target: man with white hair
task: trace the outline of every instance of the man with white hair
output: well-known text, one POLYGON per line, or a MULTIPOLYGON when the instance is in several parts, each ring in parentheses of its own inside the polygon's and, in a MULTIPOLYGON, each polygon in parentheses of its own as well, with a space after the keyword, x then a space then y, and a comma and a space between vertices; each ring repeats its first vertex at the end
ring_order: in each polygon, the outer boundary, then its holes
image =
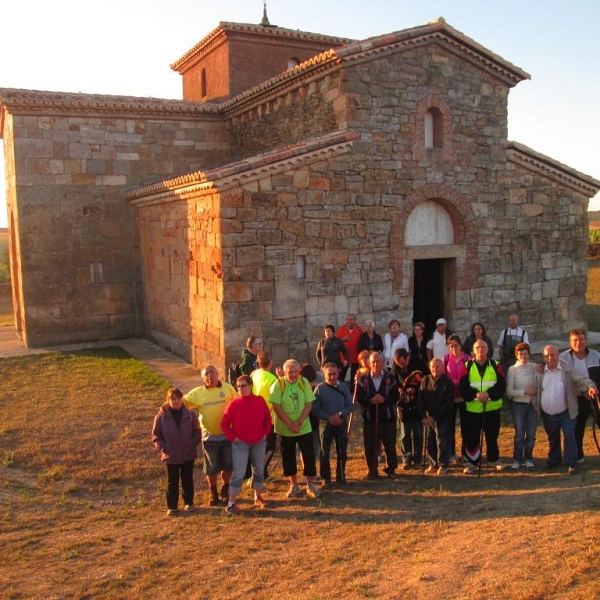
POLYGON ((289 359, 283 365, 284 376, 279 378, 271 386, 269 401, 275 414, 275 432, 281 436, 281 451, 284 475, 289 477, 290 485, 287 494, 288 498, 296 497, 300 495, 297 476, 296 445, 300 449, 303 465, 303 474, 306 478, 307 484, 306 492, 309 497, 316 498, 320 497, 322 493, 313 483, 316 472, 316 464, 311 423, 309 417, 315 397, 308 380, 300 376, 301 365, 295 360, 289 359))

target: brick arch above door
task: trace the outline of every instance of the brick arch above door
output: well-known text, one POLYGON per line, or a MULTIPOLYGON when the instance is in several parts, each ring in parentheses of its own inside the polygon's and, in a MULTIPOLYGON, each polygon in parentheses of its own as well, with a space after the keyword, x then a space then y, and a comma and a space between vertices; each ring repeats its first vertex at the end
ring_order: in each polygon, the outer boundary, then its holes
MULTIPOLYGON (((457 288, 464 289, 472 287, 478 279, 479 271, 478 253, 476 247, 479 238, 474 213, 471 206, 471 201, 465 196, 447 186, 431 184, 421 187, 409 195, 398 209, 393 218, 390 236, 390 253, 394 275, 393 290, 401 296, 411 295, 413 290, 413 261, 417 259, 430 258, 457 258, 457 288), (442 239, 440 243, 415 243, 410 234, 407 245, 407 225, 412 214, 419 205, 426 207, 424 213, 438 205, 439 209, 431 214, 437 214, 447 230, 452 229, 453 241, 449 244, 447 239, 442 239)), ((419 223, 419 209, 414 222, 419 223)), ((422 240, 431 241, 426 239, 428 235, 423 235, 422 240)))

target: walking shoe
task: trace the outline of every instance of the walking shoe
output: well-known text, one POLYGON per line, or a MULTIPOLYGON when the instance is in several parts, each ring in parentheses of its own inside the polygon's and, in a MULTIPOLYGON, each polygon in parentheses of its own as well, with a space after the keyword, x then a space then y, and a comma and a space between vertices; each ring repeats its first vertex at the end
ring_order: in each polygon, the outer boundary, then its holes
POLYGON ((584 460, 585 460, 583 456, 579 458, 578 458, 576 462, 580 464, 584 462, 584 460))
POLYGON ((298 484, 291 483, 286 494, 287 498, 298 497, 300 494, 300 489, 298 485, 298 484))
POLYGON ((403 463, 402 468, 404 470, 411 470, 412 466, 410 462, 405 462, 407 463, 403 463))
POLYGON ((569 475, 573 475, 579 473, 579 465, 576 463, 575 463, 568 468, 568 473, 569 475))
POLYGON ((499 460, 495 461, 489 462, 488 463, 489 466, 494 468, 498 471, 500 471, 504 470, 506 465, 502 462, 499 460))
POLYGON ((237 515, 241 513, 241 509, 237 506, 239 505, 235 504, 230 505, 228 504, 224 509, 225 514, 229 515, 230 516, 237 515))
POLYGON ((526 468, 529 469, 530 469, 534 468, 534 462, 531 460, 526 460, 525 463, 526 468))
POLYGON ((313 484, 315 483, 312 483, 307 486, 306 492, 309 497, 313 498, 317 498, 321 497, 322 493, 322 491, 313 484))
POLYGON ((375 480, 379 479, 379 474, 376 472, 369 472, 365 477, 365 479, 370 480, 375 480))
POLYGON ((437 469, 435 466, 431 465, 430 465, 424 470, 425 474, 430 474, 436 471, 437 469))
POLYGON ((511 469, 518 470, 521 466, 520 462, 516 460, 514 460, 511 466, 511 469))
POLYGON ((192 512, 195 511, 195 506, 190 504, 186 504, 184 507, 184 511, 188 512, 192 512))
POLYGON ((268 504, 260 494, 257 494, 254 500, 254 505, 258 507, 259 508, 264 509, 268 508, 268 504))
POLYGON ((211 486, 209 493, 209 495, 208 504, 211 506, 215 506, 219 504, 219 497, 216 486, 211 486))
POLYGON ((449 463, 453 463, 457 462, 457 456, 458 455, 454 454, 449 458, 449 463))
POLYGON ((479 468, 475 465, 469 464, 463 471, 463 473, 469 475, 473 475, 477 474, 479 468))
POLYGON ((229 495, 229 483, 224 483, 222 487, 221 486, 220 495, 222 500, 226 502, 228 501, 229 495))
POLYGON ((178 509, 168 509, 166 514, 168 515, 166 516, 176 516, 178 513, 178 509))
POLYGON ((448 472, 448 468, 443 466, 440 466, 437 470, 437 475, 439 476, 443 476, 447 474, 448 472))
POLYGON ((321 485, 322 489, 327 489, 331 488, 332 484, 330 479, 322 479, 322 483, 321 485))
POLYGON ((389 469, 385 468, 384 471, 387 477, 390 478, 394 478, 398 477, 394 469, 389 469))

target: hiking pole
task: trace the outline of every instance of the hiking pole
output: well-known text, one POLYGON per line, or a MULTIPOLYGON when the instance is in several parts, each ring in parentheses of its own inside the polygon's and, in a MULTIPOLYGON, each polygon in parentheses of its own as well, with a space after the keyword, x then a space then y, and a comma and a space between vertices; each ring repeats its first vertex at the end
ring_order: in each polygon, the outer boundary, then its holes
POLYGON ((347 429, 347 433, 348 441, 350 437, 350 433, 352 425, 354 412, 354 408, 356 399, 358 384, 358 378, 357 376, 355 383, 353 393, 352 401, 352 405, 348 421, 347 429))
POLYGON ((374 447, 375 455, 376 472, 378 472, 379 466, 378 468, 379 462, 379 452, 378 454, 379 446, 379 437, 378 433, 379 425, 379 404, 375 404, 375 424, 374 447))
POLYGON ((480 441, 480 445, 479 449, 480 453, 478 469, 478 479, 481 475, 482 461, 482 455, 483 441, 485 425, 485 419, 487 404, 487 402, 481 404, 483 404, 482 422, 481 427, 480 441))
POLYGON ((426 466, 425 459, 426 461, 427 449, 427 439, 429 428, 428 426, 423 425, 423 431, 422 464, 422 472, 423 476, 425 474, 426 466))

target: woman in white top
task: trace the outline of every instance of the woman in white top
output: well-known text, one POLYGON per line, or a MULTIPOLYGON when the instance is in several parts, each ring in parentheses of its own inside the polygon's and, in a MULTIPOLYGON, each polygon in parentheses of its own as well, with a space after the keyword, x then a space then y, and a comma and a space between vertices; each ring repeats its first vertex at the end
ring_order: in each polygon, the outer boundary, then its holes
POLYGON ((512 399, 511 410, 515 429, 513 461, 512 468, 519 469, 523 463, 528 468, 534 468, 532 456, 538 422, 536 410, 538 399, 538 376, 535 364, 529 362, 530 356, 530 346, 523 342, 516 345, 515 349, 516 363, 508 369, 507 380, 507 396, 512 399))
POLYGON ((398 320, 392 319, 388 325, 390 331, 384 335, 384 354, 386 365, 389 370, 393 365, 393 358, 396 350, 403 347, 409 353, 409 348, 407 336, 400 331, 400 324, 398 320))

